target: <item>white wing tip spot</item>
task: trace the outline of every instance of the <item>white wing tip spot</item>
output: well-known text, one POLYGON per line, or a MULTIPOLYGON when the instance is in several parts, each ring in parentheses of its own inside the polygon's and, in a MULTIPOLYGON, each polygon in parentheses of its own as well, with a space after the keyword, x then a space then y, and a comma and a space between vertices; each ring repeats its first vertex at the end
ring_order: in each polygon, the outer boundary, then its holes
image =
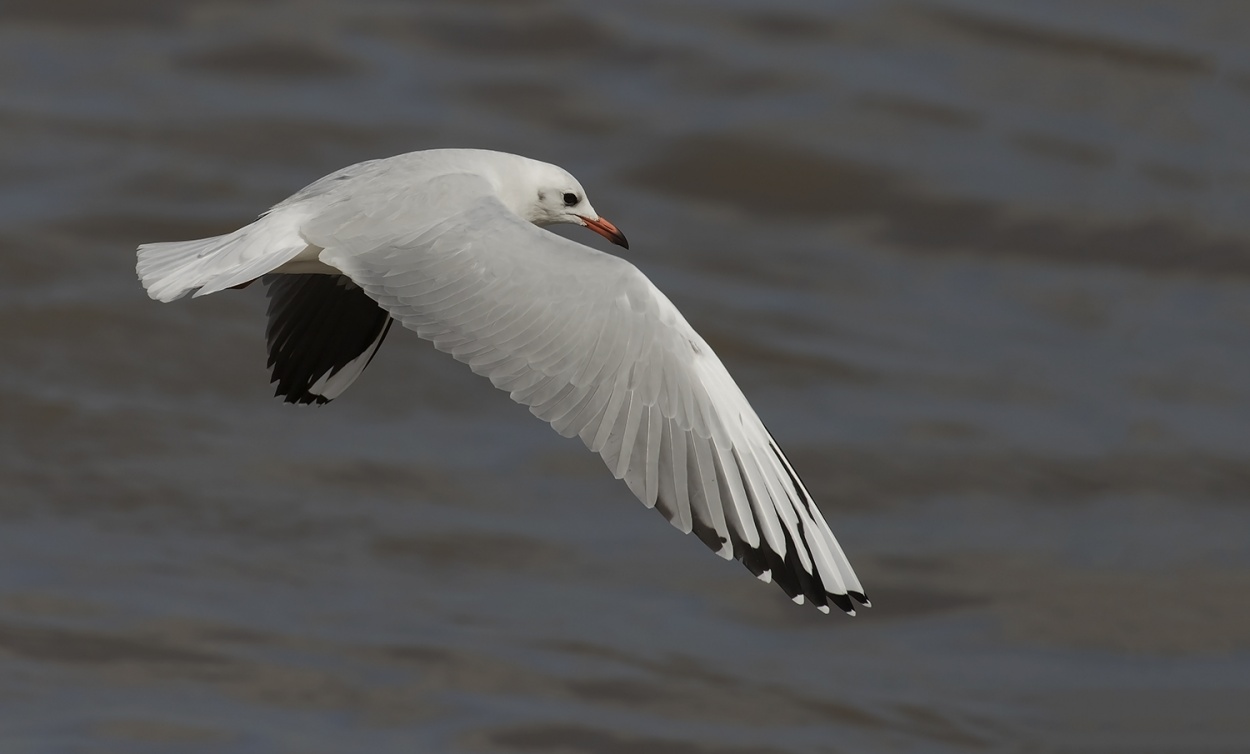
POLYGON ((767 584, 772 582, 772 578, 771 569, 766 569, 760 573, 757 577, 758 579, 767 584))
POLYGON ((821 612, 825 614, 830 614, 830 608, 826 605, 823 606, 818 606, 817 609, 821 612))
POLYGON ((791 599, 795 604, 802 605, 805 603, 805 598, 803 594, 798 594, 791 599))

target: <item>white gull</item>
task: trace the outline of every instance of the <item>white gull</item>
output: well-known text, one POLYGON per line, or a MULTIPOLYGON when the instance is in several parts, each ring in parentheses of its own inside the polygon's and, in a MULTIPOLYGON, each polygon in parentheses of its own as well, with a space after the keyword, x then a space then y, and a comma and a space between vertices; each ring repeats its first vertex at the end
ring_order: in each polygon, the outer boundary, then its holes
POLYGON ((417 152, 355 164, 318 180, 232 234, 191 241, 140 245, 136 272, 152 299, 168 302, 190 293, 200 296, 263 279, 270 298, 266 335, 276 394, 293 403, 324 403, 343 393, 375 355, 393 319, 484 376, 566 437, 578 436, 647 507, 655 507, 682 532, 692 532, 722 557, 737 559, 764 581, 774 581, 798 603, 808 600, 827 613, 829 602, 854 615, 853 601, 869 604, 853 569, 807 490, 715 353, 666 297, 633 264, 545 231, 542 226, 563 223, 583 225, 628 249, 624 235, 594 210, 577 180, 561 168, 515 155, 481 150, 448 149, 417 152))

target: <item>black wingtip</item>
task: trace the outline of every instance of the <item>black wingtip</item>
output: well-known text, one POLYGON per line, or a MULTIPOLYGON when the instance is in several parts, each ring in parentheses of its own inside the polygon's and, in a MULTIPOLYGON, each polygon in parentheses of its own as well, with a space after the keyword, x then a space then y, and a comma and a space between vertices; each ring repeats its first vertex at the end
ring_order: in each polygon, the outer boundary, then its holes
MULTIPOLYGON (((325 405, 331 399, 312 392, 313 386, 363 358, 365 367, 376 354, 392 323, 389 313, 343 276, 312 274, 270 275, 264 278, 270 300, 266 333, 271 381, 278 384, 274 395, 289 403, 325 405)), ((363 366, 356 364, 352 367, 359 373, 363 366)))
POLYGON ((286 403, 296 405, 315 405, 320 406, 328 404, 331 399, 307 391, 300 393, 292 390, 289 385, 280 383, 275 391, 274 396, 280 398, 286 403))
POLYGON ((854 605, 849 597, 845 594, 839 594, 827 593, 827 599, 844 612, 850 615, 856 615, 854 605))

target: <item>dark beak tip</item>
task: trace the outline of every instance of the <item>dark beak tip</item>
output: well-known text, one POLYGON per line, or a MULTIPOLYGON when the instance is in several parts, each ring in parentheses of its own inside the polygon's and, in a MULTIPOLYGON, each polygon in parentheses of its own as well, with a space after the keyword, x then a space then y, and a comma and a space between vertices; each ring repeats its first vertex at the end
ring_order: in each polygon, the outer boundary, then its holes
POLYGON ((622 234, 617 237, 618 238, 613 239, 613 243, 617 244, 627 250, 629 249, 629 243, 625 236, 622 234))

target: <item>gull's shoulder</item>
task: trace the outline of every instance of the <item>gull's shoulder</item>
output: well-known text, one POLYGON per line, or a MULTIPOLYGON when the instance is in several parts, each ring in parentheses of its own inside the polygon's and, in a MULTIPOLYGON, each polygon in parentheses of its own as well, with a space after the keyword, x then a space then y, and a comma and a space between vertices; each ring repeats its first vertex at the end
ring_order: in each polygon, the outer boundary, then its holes
POLYGON ((420 192, 425 185, 450 175, 465 175, 482 177, 497 193, 501 186, 511 183, 519 175, 530 174, 553 166, 518 155, 490 150, 462 148, 441 148, 409 152, 388 157, 367 160, 347 166, 319 178, 272 207, 270 213, 297 205, 302 205, 317 210, 351 197, 372 196, 414 190, 420 192))

